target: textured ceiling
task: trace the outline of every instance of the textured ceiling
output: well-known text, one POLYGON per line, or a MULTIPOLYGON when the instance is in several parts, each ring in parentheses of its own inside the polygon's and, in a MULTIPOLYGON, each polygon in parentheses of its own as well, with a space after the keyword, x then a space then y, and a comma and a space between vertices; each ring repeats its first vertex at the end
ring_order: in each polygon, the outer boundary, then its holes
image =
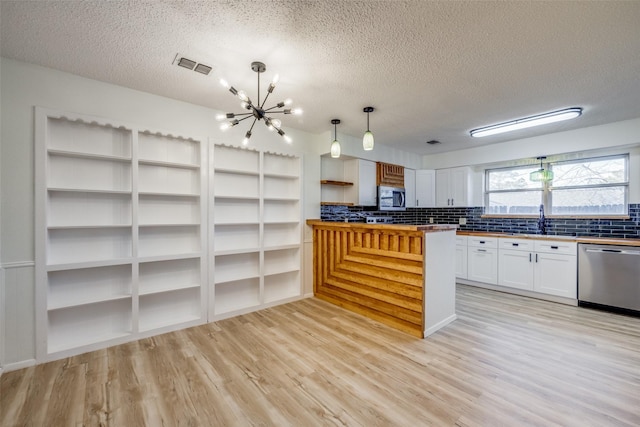
POLYGON ((290 97, 305 111, 304 116, 283 118, 283 128, 292 127, 315 133, 332 131, 331 118, 341 118, 338 134, 361 135, 366 127, 366 115, 361 108, 370 105, 376 108, 369 121, 377 142, 420 154, 436 153, 640 117, 640 1, 469 1, 153 1, 1 1, 1 56, 36 64, 225 111, 238 111, 238 102, 217 83, 221 76, 255 99, 256 75, 249 66, 255 59, 267 63, 263 89, 276 71, 281 76, 273 98, 290 97), (472 128, 574 105, 585 108, 583 116, 575 120, 483 139, 471 139, 467 133, 472 128), (177 53, 214 67, 207 77, 171 64, 177 53), (430 147, 424 141, 437 139, 443 143, 430 147))

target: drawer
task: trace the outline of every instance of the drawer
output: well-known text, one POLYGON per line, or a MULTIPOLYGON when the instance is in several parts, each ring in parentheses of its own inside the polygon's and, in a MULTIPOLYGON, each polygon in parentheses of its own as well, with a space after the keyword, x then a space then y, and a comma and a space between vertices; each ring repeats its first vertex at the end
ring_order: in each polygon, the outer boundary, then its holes
POLYGON ((506 238, 499 238, 499 249, 519 250, 524 251, 530 251, 530 252, 534 250, 534 241, 528 239, 506 238))
POLYGON ((544 253, 554 253, 572 255, 577 255, 577 243, 573 241, 569 242, 546 240, 535 240, 534 250, 537 252, 544 253))
POLYGON ((498 238, 494 237, 482 237, 468 236, 468 247, 480 247, 493 248, 497 248, 497 244, 498 238))
POLYGON ((455 241, 456 246, 467 246, 467 236, 456 236, 456 243, 455 241))

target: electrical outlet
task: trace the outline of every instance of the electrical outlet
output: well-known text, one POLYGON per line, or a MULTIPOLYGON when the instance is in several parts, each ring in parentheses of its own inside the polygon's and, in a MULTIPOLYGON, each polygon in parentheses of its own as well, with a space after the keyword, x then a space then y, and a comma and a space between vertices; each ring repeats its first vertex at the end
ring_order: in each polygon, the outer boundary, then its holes
POLYGON ((429 217, 429 223, 432 224, 434 223, 434 219, 433 217, 429 217))
POLYGON ((467 223, 467 222, 466 218, 459 218, 459 225, 466 225, 467 223))

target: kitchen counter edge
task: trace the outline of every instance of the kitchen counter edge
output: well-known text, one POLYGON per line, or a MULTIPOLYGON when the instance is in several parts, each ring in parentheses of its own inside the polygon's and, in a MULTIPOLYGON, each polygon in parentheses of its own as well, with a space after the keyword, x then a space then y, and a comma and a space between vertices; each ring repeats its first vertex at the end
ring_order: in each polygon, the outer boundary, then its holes
POLYGON ((519 234, 492 232, 462 231, 458 230, 456 235, 467 236, 500 237, 501 238, 528 239, 542 240, 563 241, 573 241, 579 243, 584 243, 610 245, 631 246, 635 246, 640 247, 640 239, 628 238, 627 239, 621 238, 589 237, 558 236, 550 235, 519 234))
POLYGON ((420 231, 427 232, 440 232, 442 231, 457 230, 459 225, 451 224, 426 224, 422 225, 402 224, 371 224, 359 222, 340 222, 324 221, 316 219, 306 219, 306 224, 310 226, 327 226, 349 228, 357 227, 362 228, 384 230, 420 231))

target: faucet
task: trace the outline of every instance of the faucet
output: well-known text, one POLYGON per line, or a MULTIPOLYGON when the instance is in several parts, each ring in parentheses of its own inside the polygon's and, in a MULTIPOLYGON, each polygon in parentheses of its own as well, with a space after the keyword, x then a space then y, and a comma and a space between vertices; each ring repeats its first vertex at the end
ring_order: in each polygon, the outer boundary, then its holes
POLYGON ((541 203, 539 210, 539 218, 537 222, 537 228, 539 232, 543 235, 546 234, 545 219, 544 209, 544 205, 542 204, 541 203))

